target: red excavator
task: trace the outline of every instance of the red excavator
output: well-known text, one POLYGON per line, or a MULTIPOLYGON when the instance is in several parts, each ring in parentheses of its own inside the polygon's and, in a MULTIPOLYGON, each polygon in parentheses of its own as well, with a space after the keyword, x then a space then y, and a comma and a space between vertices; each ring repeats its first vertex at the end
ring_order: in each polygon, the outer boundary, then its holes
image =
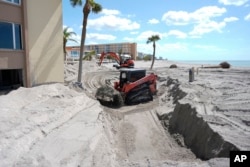
POLYGON ((99 65, 101 65, 105 56, 111 56, 111 58, 112 58, 119 64, 115 65, 113 66, 117 68, 117 69, 122 68, 134 68, 134 61, 130 58, 123 58, 115 53, 113 52, 106 52, 105 54, 103 51, 100 57, 100 60, 99 65))
POLYGON ((106 106, 121 107, 124 103, 128 105, 136 104, 153 100, 153 95, 157 93, 156 84, 157 77, 158 76, 153 73, 146 75, 146 70, 142 69, 130 69, 122 68, 124 69, 120 69, 120 80, 116 82, 114 82, 114 87, 111 87, 107 85, 101 87, 97 89, 96 96, 97 100, 99 100, 101 104, 106 106))

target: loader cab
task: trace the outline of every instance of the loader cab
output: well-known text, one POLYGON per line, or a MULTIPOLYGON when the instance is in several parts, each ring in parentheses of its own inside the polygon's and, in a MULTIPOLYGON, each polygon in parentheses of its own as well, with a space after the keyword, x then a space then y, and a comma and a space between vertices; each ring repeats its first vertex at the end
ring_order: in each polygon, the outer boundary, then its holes
POLYGON ((122 88, 124 84, 125 83, 130 82, 134 82, 146 76, 146 70, 142 69, 121 69, 120 72, 120 87, 122 88))

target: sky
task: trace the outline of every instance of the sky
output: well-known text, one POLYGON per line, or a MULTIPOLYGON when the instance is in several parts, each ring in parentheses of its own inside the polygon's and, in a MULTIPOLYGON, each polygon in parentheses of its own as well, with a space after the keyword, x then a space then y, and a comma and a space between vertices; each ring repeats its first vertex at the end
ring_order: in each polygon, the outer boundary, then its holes
MULTIPOLYGON (((225 61, 230 60, 250 60, 250 0, 151 0, 96 0, 94 1, 102 5, 102 12, 97 14, 90 13, 87 26, 87 34, 85 44, 95 44, 118 43, 126 42, 137 43, 137 50, 146 54, 153 54, 153 48, 152 43, 146 44, 148 37, 155 35, 160 35, 160 40, 156 42, 156 58, 161 57, 170 60, 221 60, 225 61)), ((83 15, 81 6, 72 7, 69 0, 63 0, 63 26, 76 33, 72 38, 80 43, 68 42, 68 46, 76 45, 80 44, 83 15)))

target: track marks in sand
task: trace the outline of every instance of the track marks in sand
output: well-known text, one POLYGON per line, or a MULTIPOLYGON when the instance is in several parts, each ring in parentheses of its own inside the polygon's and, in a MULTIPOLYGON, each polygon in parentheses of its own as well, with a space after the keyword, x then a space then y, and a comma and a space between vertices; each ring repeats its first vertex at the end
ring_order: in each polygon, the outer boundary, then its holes
POLYGON ((113 81, 118 80, 119 74, 117 71, 103 71, 101 72, 90 72, 86 73, 84 79, 83 77, 85 87, 88 91, 95 92, 97 88, 98 88, 103 85, 109 85, 113 86, 113 81))

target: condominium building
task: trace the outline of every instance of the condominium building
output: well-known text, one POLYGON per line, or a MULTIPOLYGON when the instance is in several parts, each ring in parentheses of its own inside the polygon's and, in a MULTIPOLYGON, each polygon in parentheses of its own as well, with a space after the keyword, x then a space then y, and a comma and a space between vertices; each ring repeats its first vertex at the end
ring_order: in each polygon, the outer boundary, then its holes
POLYGON ((64 75, 63 68, 63 40, 62 36, 63 32, 62 27, 62 0, 0 0, 0 89, 17 87, 21 86, 28 87, 46 83, 59 82, 63 82, 64 75))
MULTIPOLYGON (((110 43, 108 44, 104 44, 86 45, 85 47, 85 51, 89 51, 93 50, 97 53, 95 54, 100 54, 103 52, 112 52, 119 53, 121 50, 123 54, 127 54, 131 56, 132 58, 132 59, 136 60, 137 54, 137 43, 110 43)), ((68 46, 70 47, 66 47, 67 54, 72 57, 78 57, 80 54, 80 46, 68 46)))

